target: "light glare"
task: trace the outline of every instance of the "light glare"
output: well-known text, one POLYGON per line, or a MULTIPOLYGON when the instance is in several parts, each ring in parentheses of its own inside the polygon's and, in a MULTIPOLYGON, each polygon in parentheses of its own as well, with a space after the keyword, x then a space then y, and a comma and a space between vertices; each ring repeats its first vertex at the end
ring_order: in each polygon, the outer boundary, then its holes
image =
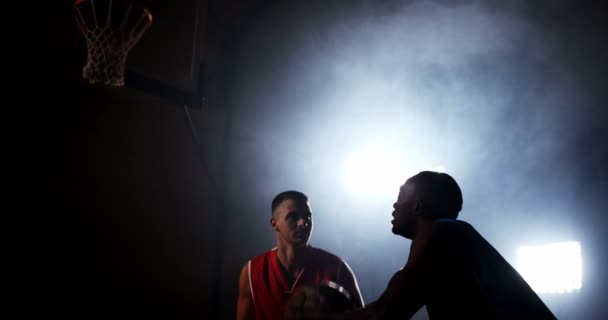
POLYGON ((519 248, 517 252, 517 262, 516 267, 518 271, 536 293, 565 293, 579 290, 582 286, 582 267, 581 250, 579 242, 560 242, 545 245, 535 246, 524 246, 519 248))
POLYGON ((388 148, 383 148, 375 147, 351 155, 345 162, 345 180, 349 190, 359 195, 364 195, 367 199, 386 200, 386 198, 391 199, 396 197, 400 186, 404 183, 406 179, 422 171, 428 170, 440 172, 447 171, 443 165, 430 166, 426 167, 408 163, 400 154, 388 151, 388 148))
POLYGON ((388 152, 381 150, 373 150, 375 151, 362 152, 350 158, 347 163, 347 183, 350 189, 356 193, 374 196, 395 196, 401 183, 403 183, 404 177, 402 167, 396 157, 388 152))

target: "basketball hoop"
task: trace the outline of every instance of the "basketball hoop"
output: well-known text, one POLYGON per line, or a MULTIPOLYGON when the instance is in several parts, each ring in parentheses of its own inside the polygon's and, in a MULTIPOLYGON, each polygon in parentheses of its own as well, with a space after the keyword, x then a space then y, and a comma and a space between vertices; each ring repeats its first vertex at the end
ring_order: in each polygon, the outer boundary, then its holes
POLYGON ((101 84, 116 87, 124 87, 124 77, 126 60, 129 52, 140 39, 150 26, 152 22, 152 15, 146 7, 135 5, 132 1, 124 0, 77 0, 73 5, 75 19, 85 38, 87 46, 87 61, 81 76, 92 84, 101 84))

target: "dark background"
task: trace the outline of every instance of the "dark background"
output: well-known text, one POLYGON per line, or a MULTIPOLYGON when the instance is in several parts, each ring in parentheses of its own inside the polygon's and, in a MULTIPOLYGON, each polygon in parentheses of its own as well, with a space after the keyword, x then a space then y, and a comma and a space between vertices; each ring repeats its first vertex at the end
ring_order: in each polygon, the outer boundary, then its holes
MULTIPOLYGON (((50 61, 36 88, 46 90, 41 134, 36 137, 37 168, 50 183, 40 186, 26 185, 29 205, 43 205, 58 226, 52 230, 54 240, 41 243, 52 295, 61 298, 52 307, 79 318, 117 316, 187 318, 208 318, 217 311, 221 318, 234 318, 239 270, 248 259, 276 245, 268 221, 272 196, 285 189, 299 189, 309 194, 316 224, 311 243, 342 256, 356 273, 366 304, 379 297, 391 275, 405 263, 410 243, 390 234, 390 212, 400 184, 417 171, 442 166, 459 181, 465 198, 461 218, 470 222, 513 264, 516 248, 522 245, 560 241, 580 241, 583 261, 583 285, 579 291, 562 295, 540 295, 559 319, 603 319, 608 312, 604 302, 607 290, 605 236, 607 200, 607 109, 608 34, 606 6, 597 1, 147 1, 155 22, 128 56, 128 69, 189 94, 204 93, 205 100, 185 106, 159 94, 157 89, 109 88, 88 85, 79 76, 86 59, 86 46, 73 22, 70 1, 58 2, 45 51, 50 61), (388 179, 356 187, 349 165, 356 154, 373 155, 369 175, 388 179)), ((415 318, 426 319, 424 311, 415 318)))

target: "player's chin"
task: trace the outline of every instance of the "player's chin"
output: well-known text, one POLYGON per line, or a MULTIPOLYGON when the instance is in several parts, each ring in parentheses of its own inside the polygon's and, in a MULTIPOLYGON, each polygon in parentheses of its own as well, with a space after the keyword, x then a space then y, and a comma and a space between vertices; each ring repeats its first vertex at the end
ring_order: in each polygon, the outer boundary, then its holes
POLYGON ((392 233, 399 235, 397 234, 399 234, 398 229, 398 227, 393 223, 392 227, 392 231, 391 229, 392 233))
POLYGON ((403 227, 404 228, 398 228, 394 226, 392 229, 393 234, 404 237, 404 238, 409 239, 413 239, 413 234, 412 236, 411 232, 408 232, 407 228, 403 227))
POLYGON ((301 232, 303 233, 298 233, 294 234, 292 238, 294 242, 302 242, 306 243, 308 242, 310 238, 310 234, 309 233, 301 232))
POLYGON ((302 241, 297 241, 295 242, 296 246, 301 246, 303 247, 308 245, 309 243, 309 241, 307 240, 300 240, 302 241))
POLYGON ((392 233, 396 235, 399 235, 404 236, 404 232, 402 227, 401 229, 398 225, 393 224, 392 229, 392 233))
POLYGON ((291 242, 295 245, 293 246, 302 247, 307 246, 309 242, 309 238, 307 237, 305 238, 296 238, 291 242))

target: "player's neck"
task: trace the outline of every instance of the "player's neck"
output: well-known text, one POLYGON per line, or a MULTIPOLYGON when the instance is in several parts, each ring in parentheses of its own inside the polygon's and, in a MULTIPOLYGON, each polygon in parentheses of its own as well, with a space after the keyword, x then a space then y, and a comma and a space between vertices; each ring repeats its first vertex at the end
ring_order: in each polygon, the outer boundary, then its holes
POLYGON ((277 250, 277 256, 280 262, 290 273, 294 273, 298 272, 302 265, 305 259, 306 252, 308 247, 296 247, 283 243, 279 243, 277 250))
POLYGON ((434 223, 433 219, 429 219, 424 217, 419 217, 416 222, 416 228, 414 236, 411 240, 419 239, 425 237, 426 237, 427 233, 431 230, 434 223))

